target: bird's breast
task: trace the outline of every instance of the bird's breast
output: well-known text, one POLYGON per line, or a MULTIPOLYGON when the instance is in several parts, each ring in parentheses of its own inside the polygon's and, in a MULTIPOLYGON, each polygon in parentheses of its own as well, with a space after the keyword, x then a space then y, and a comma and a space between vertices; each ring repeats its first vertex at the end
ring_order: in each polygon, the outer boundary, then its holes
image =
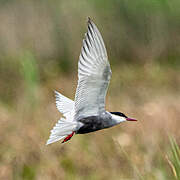
POLYGON ((83 118, 79 120, 82 124, 83 122, 83 126, 75 133, 78 134, 83 134, 92 132, 106 128, 111 127, 110 123, 109 125, 109 120, 107 119, 103 119, 102 117, 96 116, 91 116, 89 117, 83 118))

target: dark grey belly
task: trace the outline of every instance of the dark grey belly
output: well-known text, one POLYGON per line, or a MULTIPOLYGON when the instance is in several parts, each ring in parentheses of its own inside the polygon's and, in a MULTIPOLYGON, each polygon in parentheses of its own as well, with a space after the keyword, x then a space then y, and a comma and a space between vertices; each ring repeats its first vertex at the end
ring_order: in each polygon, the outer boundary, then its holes
POLYGON ((85 118, 78 120, 84 124, 76 133, 77 134, 83 134, 92 132, 103 129, 109 127, 110 127, 109 122, 104 121, 104 120, 97 116, 93 116, 85 118))

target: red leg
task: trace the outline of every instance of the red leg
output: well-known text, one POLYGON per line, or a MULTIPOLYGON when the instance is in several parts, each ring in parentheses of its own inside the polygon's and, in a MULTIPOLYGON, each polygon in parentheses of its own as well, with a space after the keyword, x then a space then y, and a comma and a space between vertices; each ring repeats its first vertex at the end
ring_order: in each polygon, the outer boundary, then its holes
POLYGON ((73 132, 65 138, 62 143, 69 141, 71 139, 75 132, 73 132))

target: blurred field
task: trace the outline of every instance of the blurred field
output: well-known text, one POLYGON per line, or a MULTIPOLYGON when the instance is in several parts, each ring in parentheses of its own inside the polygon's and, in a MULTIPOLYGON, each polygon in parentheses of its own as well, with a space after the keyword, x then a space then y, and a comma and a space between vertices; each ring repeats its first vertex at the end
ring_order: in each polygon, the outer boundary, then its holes
POLYGON ((102 180, 106 179, 119 180, 163 180, 178 179, 180 175, 180 151, 177 146, 180 142, 180 49, 180 0, 168 1, 164 0, 138 1, 121 0, 103 1, 87 0, 67 1, 63 0, 47 1, 36 0, 26 1, 5 1, 1 0, 0 5, 0 179, 29 180, 49 180, 53 179, 72 180, 102 180), (74 136, 71 141, 62 145, 60 142, 49 146, 45 146, 50 131, 60 116, 55 106, 53 90, 58 90, 63 94, 73 99, 77 83, 77 64, 83 37, 86 30, 86 19, 89 15, 92 18, 100 30, 105 41, 113 73, 107 100, 107 110, 114 111, 120 111, 139 120, 138 122, 125 123, 112 128, 85 135, 74 136), (174 138, 169 141, 169 136, 174 138))

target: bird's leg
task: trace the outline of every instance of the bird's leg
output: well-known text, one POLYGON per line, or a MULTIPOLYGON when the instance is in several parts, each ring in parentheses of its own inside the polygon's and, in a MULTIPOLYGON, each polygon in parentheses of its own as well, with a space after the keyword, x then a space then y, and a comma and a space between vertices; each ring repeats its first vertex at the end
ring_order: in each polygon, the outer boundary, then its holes
POLYGON ((69 141, 71 139, 75 132, 74 131, 66 137, 63 141, 62 143, 69 141))

